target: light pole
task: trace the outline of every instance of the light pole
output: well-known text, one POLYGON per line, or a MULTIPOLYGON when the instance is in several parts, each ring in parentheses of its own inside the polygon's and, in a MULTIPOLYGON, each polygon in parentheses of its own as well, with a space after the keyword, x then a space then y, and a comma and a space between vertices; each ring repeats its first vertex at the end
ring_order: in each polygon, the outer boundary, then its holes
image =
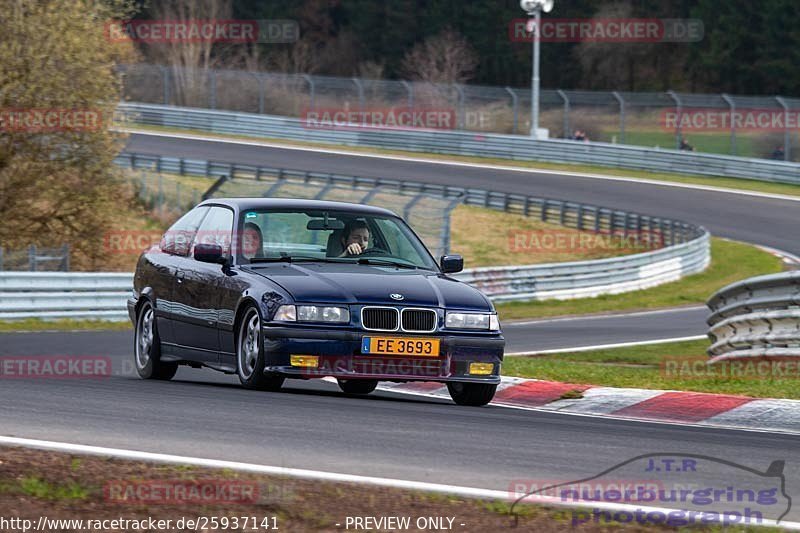
POLYGON ((539 74, 540 52, 540 36, 541 12, 549 13, 553 8, 554 4, 554 0, 520 0, 520 6, 532 19, 528 21, 527 29, 531 32, 533 39, 532 67, 531 96, 532 101, 531 110, 531 128, 530 135, 534 138, 538 138, 539 114, 539 89, 540 81, 539 74))

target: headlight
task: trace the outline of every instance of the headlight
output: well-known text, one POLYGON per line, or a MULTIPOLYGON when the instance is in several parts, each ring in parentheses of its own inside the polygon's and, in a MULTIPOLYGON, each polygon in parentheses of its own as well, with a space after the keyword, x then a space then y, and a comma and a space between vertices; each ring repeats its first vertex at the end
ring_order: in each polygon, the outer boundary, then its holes
POLYGON ((278 308, 272 320, 279 321, 296 321, 296 309, 294 305, 283 305, 278 308))
POLYGON ((496 314, 447 312, 445 324, 447 328, 460 329, 474 329, 495 331, 499 331, 499 321, 496 314))
POLYGON ((341 323, 347 323, 350 319, 348 309, 343 307, 329 306, 299 305, 283 305, 278 308, 273 320, 280 321, 320 322, 341 323))

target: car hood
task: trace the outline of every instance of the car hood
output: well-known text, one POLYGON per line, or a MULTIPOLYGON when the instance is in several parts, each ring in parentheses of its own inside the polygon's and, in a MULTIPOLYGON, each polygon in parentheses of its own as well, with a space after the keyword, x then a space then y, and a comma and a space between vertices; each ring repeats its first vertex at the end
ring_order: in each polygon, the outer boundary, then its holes
POLYGON ((455 308, 487 311, 492 308, 490 301, 476 289, 466 284, 432 271, 401 269, 383 266, 356 264, 312 263, 297 264, 281 263, 277 264, 249 265, 249 270, 276 283, 289 292, 296 302, 307 302, 361 304, 389 304, 409 306, 425 306, 455 308), (403 296, 402 300, 393 300, 389 294, 399 294, 403 296))

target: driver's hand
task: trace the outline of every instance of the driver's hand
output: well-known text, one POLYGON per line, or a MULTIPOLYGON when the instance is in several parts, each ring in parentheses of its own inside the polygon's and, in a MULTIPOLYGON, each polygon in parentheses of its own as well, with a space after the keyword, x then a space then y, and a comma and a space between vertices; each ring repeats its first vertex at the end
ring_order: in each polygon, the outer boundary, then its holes
POLYGON ((352 243, 346 248, 345 253, 348 255, 359 255, 364 252, 363 251, 361 246, 357 243, 352 243))

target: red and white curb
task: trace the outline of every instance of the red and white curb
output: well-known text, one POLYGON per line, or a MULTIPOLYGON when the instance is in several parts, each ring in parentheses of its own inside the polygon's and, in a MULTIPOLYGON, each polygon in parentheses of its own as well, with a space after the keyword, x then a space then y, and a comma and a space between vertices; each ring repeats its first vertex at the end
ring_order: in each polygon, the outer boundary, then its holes
MULTIPOLYGON (((614 418, 758 430, 800 433, 800 400, 758 399, 741 396, 690 392, 605 387, 509 377, 503 377, 492 404, 496 405, 584 415, 606 416, 614 418)), ((446 386, 439 383, 425 382, 395 383, 380 384, 380 390, 439 398, 450 398, 446 386)))

